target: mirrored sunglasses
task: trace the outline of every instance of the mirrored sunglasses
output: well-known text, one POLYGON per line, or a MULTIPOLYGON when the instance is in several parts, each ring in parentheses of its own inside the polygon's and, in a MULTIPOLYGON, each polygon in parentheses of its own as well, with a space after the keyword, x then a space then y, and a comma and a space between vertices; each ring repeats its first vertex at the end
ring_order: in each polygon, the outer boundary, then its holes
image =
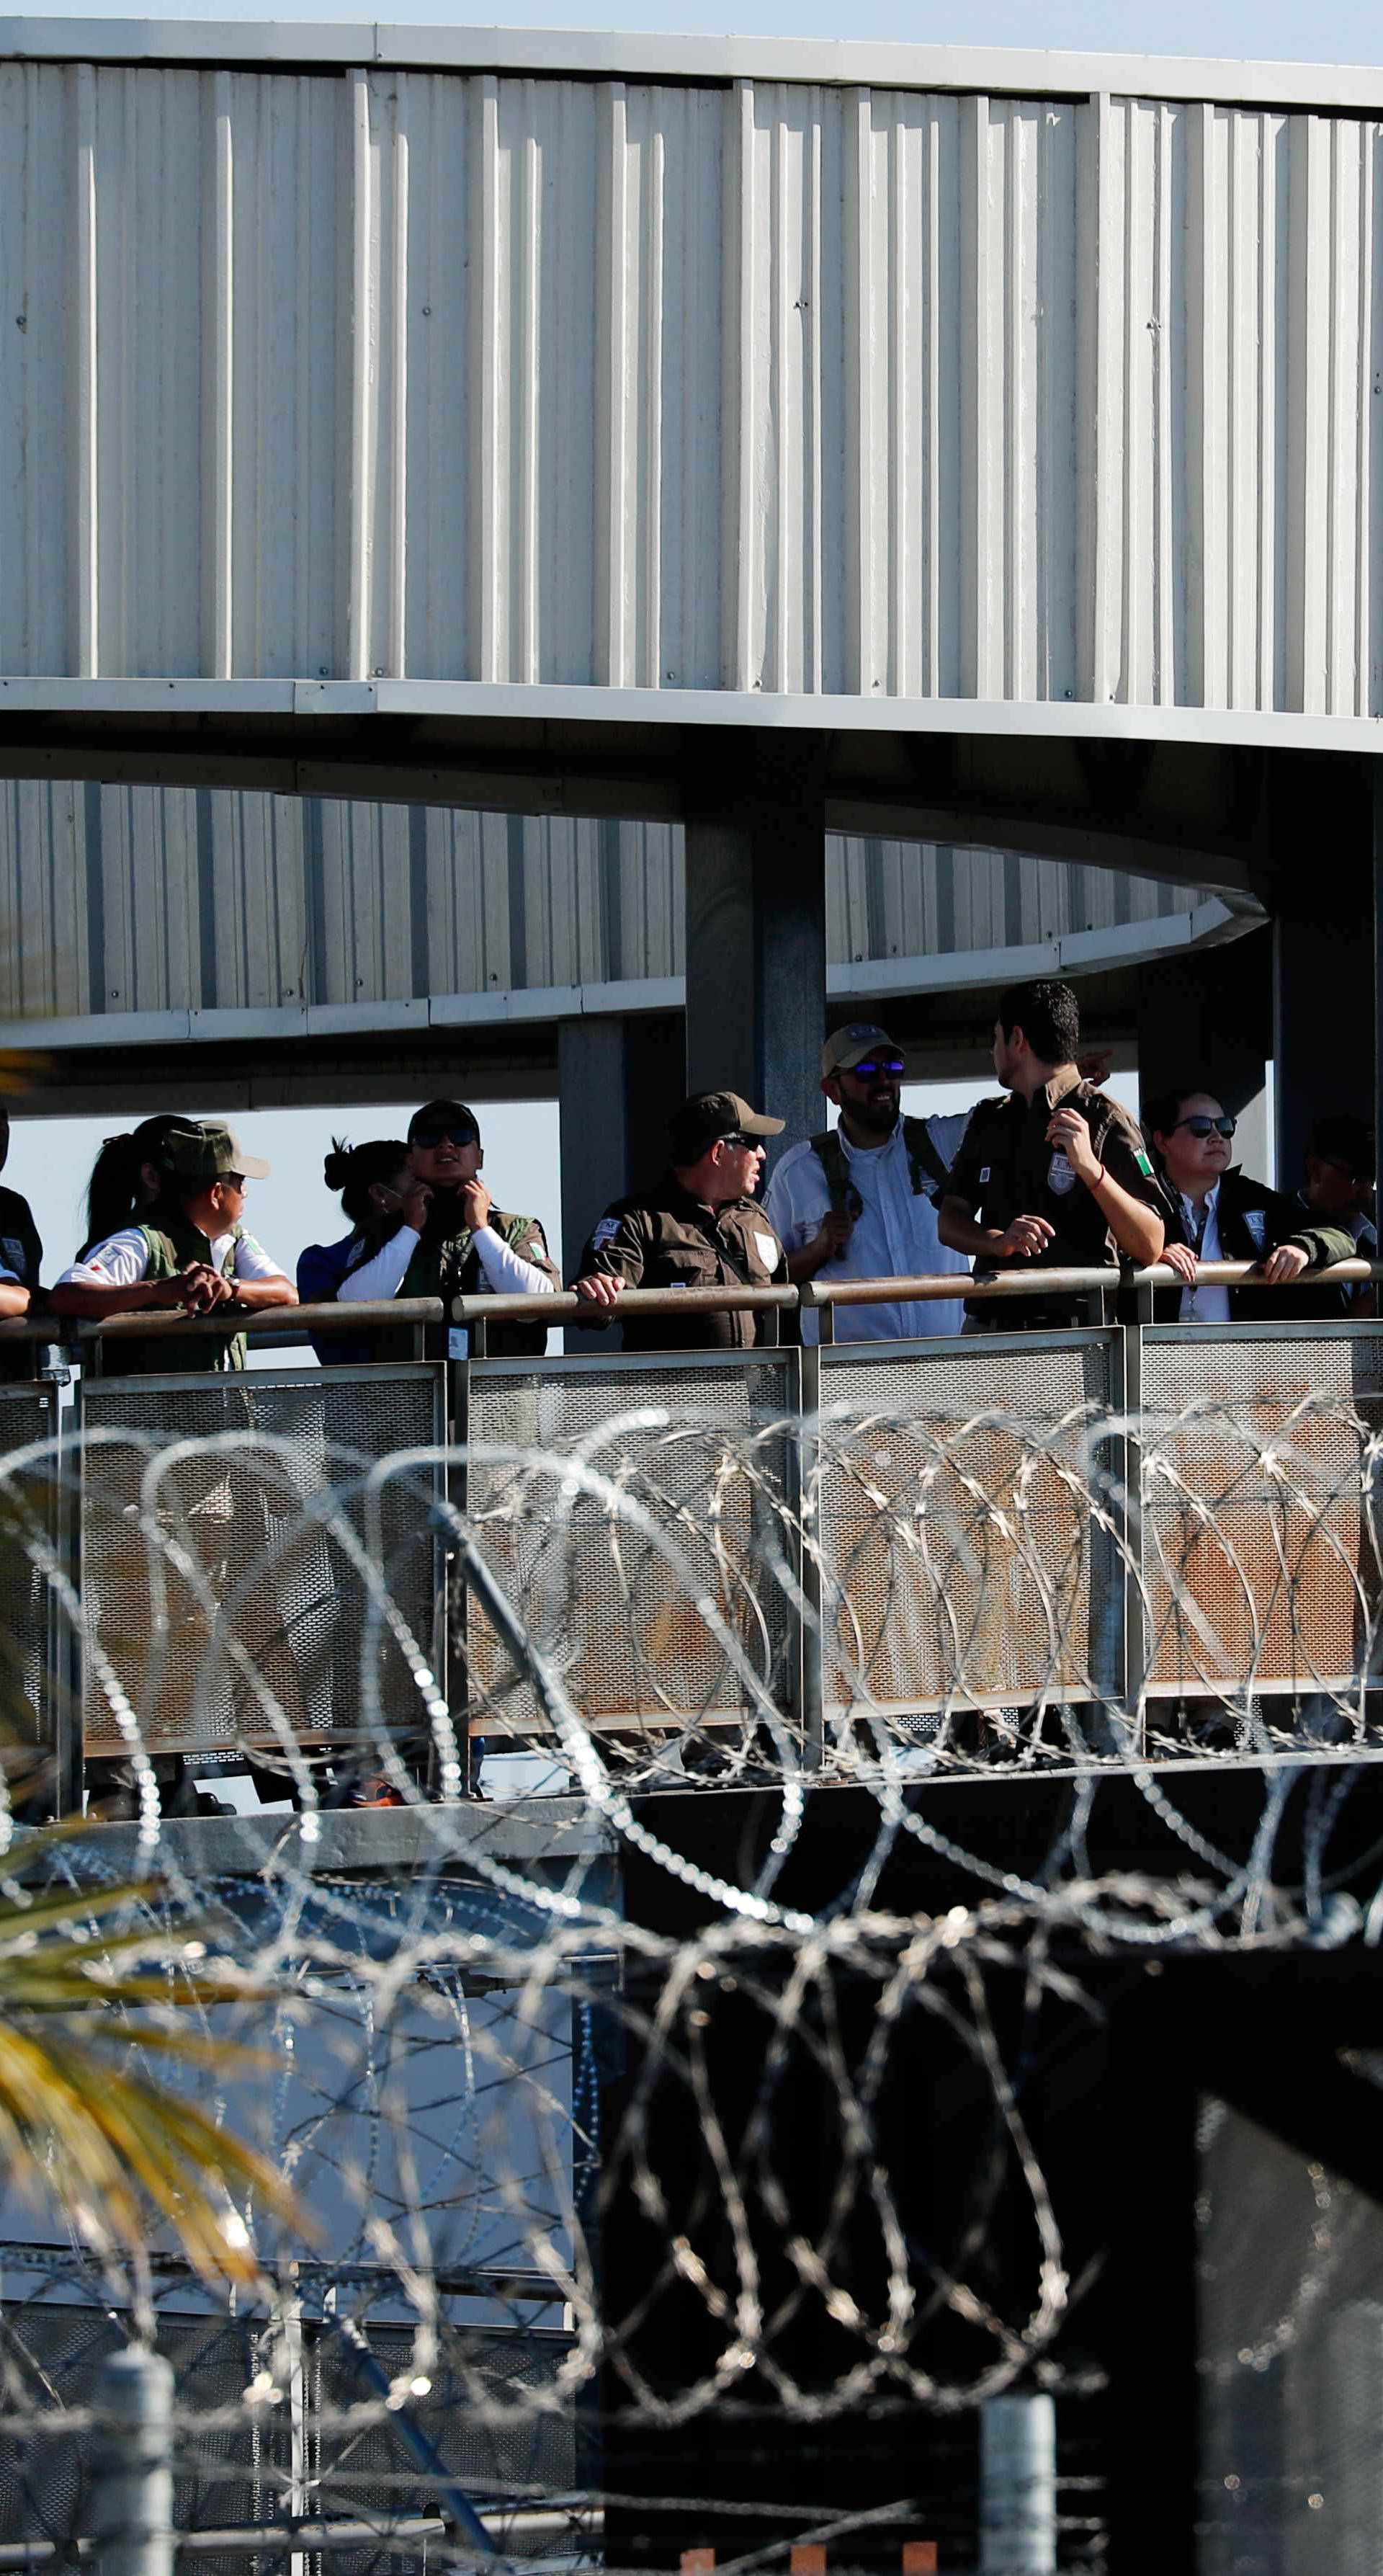
POLYGON ((893 1057, 863 1060, 848 1069, 857 1079, 868 1080, 882 1074, 897 1079, 905 1072, 905 1061, 900 1057, 893 1057))

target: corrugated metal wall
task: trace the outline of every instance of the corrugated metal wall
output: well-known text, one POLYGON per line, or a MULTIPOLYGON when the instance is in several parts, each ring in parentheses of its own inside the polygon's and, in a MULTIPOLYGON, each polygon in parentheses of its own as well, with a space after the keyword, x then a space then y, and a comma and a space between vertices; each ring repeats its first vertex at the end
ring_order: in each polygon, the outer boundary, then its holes
MULTIPOLYGON (((10 782, 0 785, 0 1019, 347 1004, 672 977, 683 973, 683 852, 680 826, 540 819, 214 791, 10 782)), ((831 963, 1001 947, 1195 908, 1190 890, 1054 862, 862 839, 828 843, 828 944, 831 963)))
POLYGON ((11 63, 0 66, 0 326, 8 345, 0 423, 0 669, 9 674, 397 676, 1000 698, 1118 699, 1349 714, 1383 712, 1379 374, 1383 367, 1383 126, 1373 119, 1124 98, 1040 101, 757 82, 685 85, 370 69, 300 73, 11 63))

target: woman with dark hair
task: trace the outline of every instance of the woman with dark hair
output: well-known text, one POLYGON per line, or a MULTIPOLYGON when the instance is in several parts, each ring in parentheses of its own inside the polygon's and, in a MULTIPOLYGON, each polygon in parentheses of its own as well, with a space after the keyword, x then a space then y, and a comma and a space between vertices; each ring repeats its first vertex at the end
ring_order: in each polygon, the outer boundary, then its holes
POLYGON ((1316 1222, 1299 1203, 1249 1177, 1231 1158, 1237 1121, 1214 1092, 1191 1081, 1146 1100, 1143 1122, 1156 1157, 1167 1203, 1167 1237, 1162 1259, 1183 1284, 1179 1290, 1157 1290, 1154 1303, 1157 1320, 1203 1322, 1304 1319, 1311 1310, 1304 1302, 1274 1298, 1270 1289, 1355 1254, 1354 1239, 1343 1227, 1316 1222), (1220 1285, 1200 1280, 1201 1264, 1223 1259, 1254 1262, 1265 1285, 1220 1285))
MULTIPOLYGON (((297 1291, 303 1304, 335 1303, 346 1276, 373 1259, 403 1223, 421 1232, 431 1197, 430 1189, 413 1174, 407 1143, 393 1139, 368 1141, 352 1148, 346 1139, 334 1138, 323 1167, 325 1186, 338 1195, 352 1231, 335 1244, 306 1246, 297 1263, 297 1291)), ((372 1337, 332 1333, 313 1338, 313 1347, 321 1365, 361 1365, 376 1355, 372 1337)))
POLYGON ((83 1262, 94 1247, 127 1227, 140 1224, 159 1197, 163 1183, 162 1161, 169 1132, 187 1128, 190 1122, 183 1113, 157 1113, 133 1128, 105 1139, 91 1171, 86 1194, 86 1235, 77 1259, 83 1262))

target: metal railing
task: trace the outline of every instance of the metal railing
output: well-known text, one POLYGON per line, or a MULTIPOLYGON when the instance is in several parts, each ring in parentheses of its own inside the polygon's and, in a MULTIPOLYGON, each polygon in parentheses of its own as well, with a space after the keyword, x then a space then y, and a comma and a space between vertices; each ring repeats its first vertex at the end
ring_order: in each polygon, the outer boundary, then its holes
MULTIPOLYGON (((489 1322, 559 1323, 590 1311, 575 1297, 469 1299, 283 1309, 223 1320, 148 1311, 76 1329, 83 1384, 60 1434, 57 1387, 43 1379, 0 1388, 0 1626, 8 1637, 9 1739, 55 1752, 65 1804, 79 1796, 81 1764, 145 1752, 264 1760, 300 1787, 304 1766, 361 1737, 405 1748, 414 1778, 458 1785, 428 1748, 427 1693, 450 1690, 456 1735, 551 1740, 553 1670, 581 1727, 628 1750, 649 1778, 684 1776, 688 1750, 822 1767, 893 1741, 934 1748, 947 1763, 1169 1751, 1168 1702, 1207 1709, 1236 1742, 1282 1741, 1298 1723, 1282 1703, 1309 1700, 1315 1744, 1371 1743, 1383 1584, 1374 1482, 1383 1428, 1383 1322, 1290 1322, 1293 1288, 1364 1283, 1383 1271, 1353 1260, 1283 1287, 1281 1324, 1087 1324, 1064 1332, 1001 1329, 900 1342, 832 1340, 834 1309, 887 1299, 1078 1300, 1103 1316, 1112 1294, 1181 1287, 1168 1267, 839 1282, 775 1289, 624 1291, 614 1317, 756 1311, 775 1337, 750 1349, 610 1354, 599 1346, 561 1360, 488 1357, 489 1322), (257 1340, 372 1334, 409 1356, 348 1367, 115 1374, 125 1342, 244 1333, 257 1340), (455 1552, 461 1527, 517 1614, 527 1649, 495 1631, 455 1552), (777 1341, 784 1313, 815 1310, 823 1338, 807 1348, 777 1341), (471 1326, 469 1359, 445 1360, 449 1321, 471 1326)), ((51 1323, 0 1324, 0 1342, 51 1342, 51 1323)), ((1257 1282, 1250 1264, 1203 1265, 1207 1283, 1257 1282)))

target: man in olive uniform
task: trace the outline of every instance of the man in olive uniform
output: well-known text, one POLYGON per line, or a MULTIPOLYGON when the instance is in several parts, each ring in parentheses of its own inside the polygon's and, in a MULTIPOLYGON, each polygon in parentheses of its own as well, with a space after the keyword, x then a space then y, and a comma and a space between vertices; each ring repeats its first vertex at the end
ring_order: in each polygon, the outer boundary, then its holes
MULTIPOLYGON (((973 1111, 942 1193, 938 1229, 941 1242, 972 1257, 977 1275, 1027 1267, 1100 1269, 1121 1254, 1140 1266, 1160 1258, 1165 1232, 1162 1196, 1135 1119, 1118 1102, 1082 1079, 1078 1068, 1079 1020, 1076 996, 1065 983, 1042 980, 1011 988, 1002 995, 994 1028, 993 1062, 1007 1097, 982 1101, 973 1111)), ((968 1308, 966 1329, 1064 1328, 1082 1320, 1079 1299, 1070 1296, 979 1301, 968 1308)))
MULTIPOLYGON (((406 1297, 440 1297, 448 1307, 455 1295, 519 1294, 541 1299, 560 1285, 539 1220, 499 1209, 481 1176, 484 1159, 479 1123, 473 1110, 463 1102, 439 1098, 413 1113, 407 1137, 413 1185, 400 1202, 400 1223, 372 1258, 350 1271, 337 1289, 338 1302, 348 1303, 406 1297)), ((496 1357, 543 1355, 548 1327, 510 1321, 489 1326, 488 1349, 496 1357)), ((449 1352, 455 1358, 467 1356, 467 1328, 449 1326, 449 1352)))
MULTIPOLYGON (((655 1189, 616 1200, 597 1224, 582 1256, 574 1291, 591 1305, 590 1324, 605 1323, 625 1287, 681 1289, 785 1284, 784 1249, 754 1195, 766 1160, 763 1139, 782 1132, 784 1121, 758 1113, 732 1091, 718 1091, 689 1097, 669 1124, 670 1168, 655 1189)), ((773 1338, 773 1318, 750 1312, 694 1313, 685 1316, 629 1316, 623 1325, 627 1350, 749 1348, 773 1338)))

